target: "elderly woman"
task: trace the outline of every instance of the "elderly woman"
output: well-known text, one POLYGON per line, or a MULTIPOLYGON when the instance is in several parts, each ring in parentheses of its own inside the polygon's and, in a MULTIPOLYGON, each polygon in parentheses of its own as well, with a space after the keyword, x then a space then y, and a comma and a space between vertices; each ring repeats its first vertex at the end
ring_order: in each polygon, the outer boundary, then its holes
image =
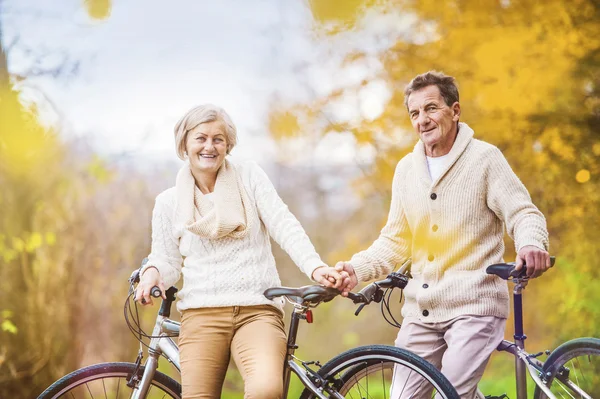
POLYGON ((236 164, 225 159, 237 142, 236 129, 228 114, 221 108, 211 105, 202 105, 188 111, 175 126, 176 154, 186 162, 177 175, 175 185, 157 196, 152 219, 152 249, 136 292, 136 300, 152 305, 151 288, 156 285, 163 291, 185 276, 177 307, 182 314, 179 342, 183 398, 219 398, 229 360, 232 355, 245 383, 245 398, 281 398, 283 389, 282 381, 286 342, 281 301, 270 301, 262 295, 266 288, 281 285, 270 246, 270 235, 285 250, 300 269, 311 279, 326 286, 341 285, 341 275, 323 263, 300 224, 280 198, 263 170, 256 163, 236 164))

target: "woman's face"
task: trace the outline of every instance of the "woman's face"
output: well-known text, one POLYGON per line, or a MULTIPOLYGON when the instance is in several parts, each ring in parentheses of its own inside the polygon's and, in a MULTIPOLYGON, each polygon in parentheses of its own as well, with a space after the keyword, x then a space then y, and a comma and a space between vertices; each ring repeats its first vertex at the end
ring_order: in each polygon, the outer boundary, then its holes
POLYGON ((186 142, 186 152, 189 159, 192 170, 203 173, 217 173, 223 162, 227 153, 227 141, 225 125, 219 120, 211 122, 203 123, 188 132, 186 142))

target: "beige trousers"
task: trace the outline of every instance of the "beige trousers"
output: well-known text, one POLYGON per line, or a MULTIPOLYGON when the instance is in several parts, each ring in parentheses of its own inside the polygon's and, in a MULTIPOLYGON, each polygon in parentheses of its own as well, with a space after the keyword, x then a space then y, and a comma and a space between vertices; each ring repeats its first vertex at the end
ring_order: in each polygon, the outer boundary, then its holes
POLYGON ((259 306, 206 308, 184 310, 181 322, 181 331, 179 339, 182 387, 182 395, 184 399, 208 398, 217 399, 221 397, 221 390, 231 355, 244 380, 245 398, 277 399, 282 397, 283 389, 283 368, 286 351, 286 338, 282 313, 271 305, 257 305, 259 306))
MULTIPOLYGON (((491 316, 461 316, 445 322, 435 323, 425 323, 415 318, 405 318, 395 343, 397 347, 406 349, 423 358, 442 371, 455 388, 462 399, 471 399, 475 397, 477 385, 481 378, 490 356, 503 339, 506 320, 491 316)), ((406 369, 397 367, 394 372, 394 379, 390 396, 394 399, 405 398, 431 398, 431 390, 426 387, 423 379, 406 369)))

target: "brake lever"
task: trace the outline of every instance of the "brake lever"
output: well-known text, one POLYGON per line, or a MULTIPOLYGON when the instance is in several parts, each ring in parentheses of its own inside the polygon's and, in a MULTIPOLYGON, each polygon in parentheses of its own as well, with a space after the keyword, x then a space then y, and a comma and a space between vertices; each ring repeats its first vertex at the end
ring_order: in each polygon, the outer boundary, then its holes
POLYGON ((358 316, 359 314, 366 305, 366 303, 362 303, 355 312, 355 316, 358 316))
POLYGON ((139 269, 135 269, 131 274, 128 280, 128 281, 130 284, 135 283, 139 283, 140 279, 139 275, 140 271, 139 269))

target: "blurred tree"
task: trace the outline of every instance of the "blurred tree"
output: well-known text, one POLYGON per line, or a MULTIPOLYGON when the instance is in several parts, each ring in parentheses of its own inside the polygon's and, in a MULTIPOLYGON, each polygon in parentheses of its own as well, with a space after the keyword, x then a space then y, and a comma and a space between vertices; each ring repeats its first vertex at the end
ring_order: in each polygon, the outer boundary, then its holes
MULTIPOLYGON (((40 124, 36 104, 25 106, 21 101, 21 89, 28 78, 33 76, 70 74, 74 71, 64 61, 47 68, 28 67, 11 74, 8 61, 15 42, 6 48, 0 19, 0 187, 0 266, 0 397, 23 398, 34 397, 53 381, 82 364, 108 359, 131 358, 135 349, 134 341, 123 326, 121 307, 126 290, 126 277, 148 250, 148 234, 152 197, 142 175, 123 167, 119 176, 105 162, 79 143, 63 143, 54 129, 40 124), (146 222, 146 229, 138 229, 139 225, 130 223, 137 216, 146 222), (109 347, 105 344, 113 340, 118 344, 109 347), (128 190, 121 189, 127 183, 128 190)), ((104 18, 109 15, 110 3, 105 1, 86 2, 92 18, 104 18)), ((0 1, 0 17, 5 4, 0 1)))

